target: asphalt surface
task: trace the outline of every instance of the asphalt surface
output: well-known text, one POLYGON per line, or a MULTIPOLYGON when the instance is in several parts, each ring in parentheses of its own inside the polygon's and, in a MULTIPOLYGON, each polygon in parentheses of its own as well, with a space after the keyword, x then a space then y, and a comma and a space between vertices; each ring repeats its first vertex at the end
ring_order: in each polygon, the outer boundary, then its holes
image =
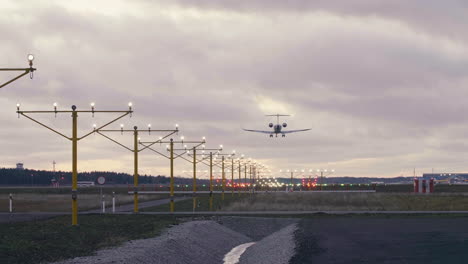
POLYGON ((289 263, 303 263, 413 263, 467 263, 468 257, 468 232, 467 217, 397 217, 393 216, 388 218, 382 217, 330 217, 306 219, 302 220, 295 234, 296 244, 296 254, 289 263))

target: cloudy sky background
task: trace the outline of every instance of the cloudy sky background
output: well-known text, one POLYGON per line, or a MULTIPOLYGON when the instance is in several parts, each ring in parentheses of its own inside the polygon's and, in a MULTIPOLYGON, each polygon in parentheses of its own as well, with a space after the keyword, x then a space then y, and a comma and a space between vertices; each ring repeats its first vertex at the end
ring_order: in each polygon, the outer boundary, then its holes
MULTIPOLYGON (((143 128, 150 122, 155 129, 172 129, 177 122, 186 139, 196 140, 206 135, 209 148, 223 144, 228 152, 233 150, 266 164, 276 173, 281 169, 336 169, 335 176, 411 176, 415 167, 417 172, 467 172, 468 135, 468 32, 468 3, 461 1, 389 1, 367 0, 345 1, 262 1, 258 0, 220 1, 215 0, 159 1, 50 1, 0 0, 0 67, 25 67, 27 53, 35 53, 37 70, 33 80, 24 78, 0 90, 0 167, 13 167, 16 162, 24 162, 27 168, 51 169, 53 159, 61 170, 71 170, 71 143, 24 118, 18 119, 15 113, 16 104, 21 102, 22 110, 52 110, 52 103, 58 102, 59 108, 68 110, 73 103, 81 109, 89 109, 89 102, 95 102, 97 110, 125 110, 129 101, 133 101, 135 114, 112 126, 117 129, 122 122, 128 128, 136 125, 143 128), (277 113, 295 114, 286 120, 289 129, 312 128, 312 131, 271 139, 267 135, 244 132, 240 128, 265 129, 272 120, 263 115, 277 113)), ((94 135, 79 142, 79 171, 108 170, 132 173, 132 153, 97 135, 94 135)), ((168 174, 168 161, 149 152, 142 152, 140 166, 141 174, 168 174)), ((70 115, 54 116, 37 116, 43 121, 70 135, 71 121, 70 115)), ((112 119, 116 115, 97 115, 94 119, 84 114, 79 116, 80 134, 92 128, 92 124, 112 119)), ((131 135, 114 134, 114 138, 131 146, 131 135)), ((188 163, 177 161, 178 174, 191 168, 188 163)), ((5 81, 14 75, 2 72, 0 78, 5 81)), ((142 135, 143 140, 156 136, 142 135)))

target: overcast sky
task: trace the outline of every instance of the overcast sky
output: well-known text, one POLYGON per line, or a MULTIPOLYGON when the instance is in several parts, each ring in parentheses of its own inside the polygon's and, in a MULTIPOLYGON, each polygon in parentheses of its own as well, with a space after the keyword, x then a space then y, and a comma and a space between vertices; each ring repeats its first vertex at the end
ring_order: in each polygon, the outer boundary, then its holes
MULTIPOLYGON (((68 110, 73 103, 80 109, 90 109, 89 102, 96 102, 96 110, 126 110, 129 101, 133 102, 135 112, 132 118, 125 118, 110 128, 138 126, 143 129, 151 122, 153 129, 172 129, 177 122, 185 138, 192 141, 207 136, 207 148, 223 144, 227 152, 234 150, 266 164, 276 173, 281 169, 336 169, 335 176, 409 176, 415 172, 468 172, 468 32, 468 5, 466 1, 419 0, 415 1, 394 0, 316 1, 304 0, 282 1, 246 0, 228 1, 208 0, 152 1, 84 0, 52 1, 0 0, 0 67, 27 67, 26 54, 36 55, 34 79, 23 78, 0 90, 0 167, 13 167, 18 161, 33 169, 52 169, 52 161, 56 160, 58 169, 71 171, 71 143, 24 118, 18 119, 15 110, 18 102, 23 110, 53 110, 52 104, 57 101, 60 109, 68 110), (244 132, 241 128, 266 130, 271 119, 263 115, 278 113, 295 115, 284 119, 290 129, 312 128, 311 131, 289 135, 285 138, 270 138, 266 135, 244 132)), ((132 173, 132 153, 98 135, 93 135, 79 142, 79 171, 108 170, 132 173)), ((141 152, 140 174, 168 174, 169 161, 150 152, 141 152)), ((40 120, 70 135, 71 119, 69 115, 39 115, 40 120)), ((80 134, 92 129, 92 123, 102 124, 116 116, 111 114, 89 115, 79 115, 80 134)), ((117 134, 112 137, 131 146, 131 134, 117 134)), ((176 161, 177 175, 191 168, 187 162, 176 161)), ((10 73, 0 72, 0 82, 14 76, 10 73)), ((145 140, 157 137, 155 133, 141 136, 145 140)))

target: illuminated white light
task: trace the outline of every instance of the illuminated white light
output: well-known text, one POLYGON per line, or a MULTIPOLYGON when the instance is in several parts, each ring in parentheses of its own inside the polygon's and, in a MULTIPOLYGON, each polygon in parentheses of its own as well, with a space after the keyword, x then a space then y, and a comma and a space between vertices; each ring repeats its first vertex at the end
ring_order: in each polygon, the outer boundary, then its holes
POLYGON ((120 124, 120 127, 123 128, 124 126, 124 124, 120 124))
POLYGON ((223 145, 220 145, 221 150, 223 147, 223 145))
POLYGON ((55 107, 57 107, 58 103, 57 105, 57 102, 54 102, 53 105, 55 107))
POLYGON ((130 107, 132 107, 133 103, 132 105, 132 102, 129 102, 128 105, 130 107))
POLYGON ((93 124, 93 127, 96 128, 98 126, 95 124, 93 124))
POLYGON ((15 105, 19 108, 20 107, 20 103, 18 103, 15 105))
POLYGON ((27 58, 28 58, 28 61, 32 62, 34 59, 34 55, 33 54, 29 54, 27 58))
POLYGON ((95 105, 94 101, 93 103, 92 101, 90 105, 92 106, 90 107, 92 107, 96 106, 95 105))
POLYGON ((175 127, 178 128, 180 126, 177 124, 175 124, 175 127))
POLYGON ((184 140, 184 136, 181 136, 180 139, 183 140, 184 140))
POLYGON ((151 124, 148 124, 148 128, 151 128, 151 124))

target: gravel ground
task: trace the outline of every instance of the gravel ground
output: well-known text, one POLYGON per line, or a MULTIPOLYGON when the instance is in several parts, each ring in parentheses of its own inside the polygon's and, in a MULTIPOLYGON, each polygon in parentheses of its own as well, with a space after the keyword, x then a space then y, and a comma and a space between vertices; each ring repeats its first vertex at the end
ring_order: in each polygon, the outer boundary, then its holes
POLYGON ((111 263, 160 263, 187 264, 196 263, 213 264, 223 263, 224 255, 229 252, 232 248, 240 244, 251 242, 250 238, 221 225, 213 221, 192 221, 170 228, 160 236, 154 238, 130 241, 119 247, 109 249, 99 250, 95 256, 81 257, 61 262, 55 264, 81 264, 98 263, 102 264, 111 263))
POLYGON ((248 248, 241 257, 239 263, 242 264, 281 264, 288 263, 295 253, 295 242, 294 233, 297 228, 297 224, 292 224, 264 238, 248 248))
POLYGON ((279 218, 257 217, 250 217, 228 216, 221 216, 217 222, 233 230, 249 237, 254 241, 258 241, 285 227, 297 222, 299 220, 292 218, 279 218))

